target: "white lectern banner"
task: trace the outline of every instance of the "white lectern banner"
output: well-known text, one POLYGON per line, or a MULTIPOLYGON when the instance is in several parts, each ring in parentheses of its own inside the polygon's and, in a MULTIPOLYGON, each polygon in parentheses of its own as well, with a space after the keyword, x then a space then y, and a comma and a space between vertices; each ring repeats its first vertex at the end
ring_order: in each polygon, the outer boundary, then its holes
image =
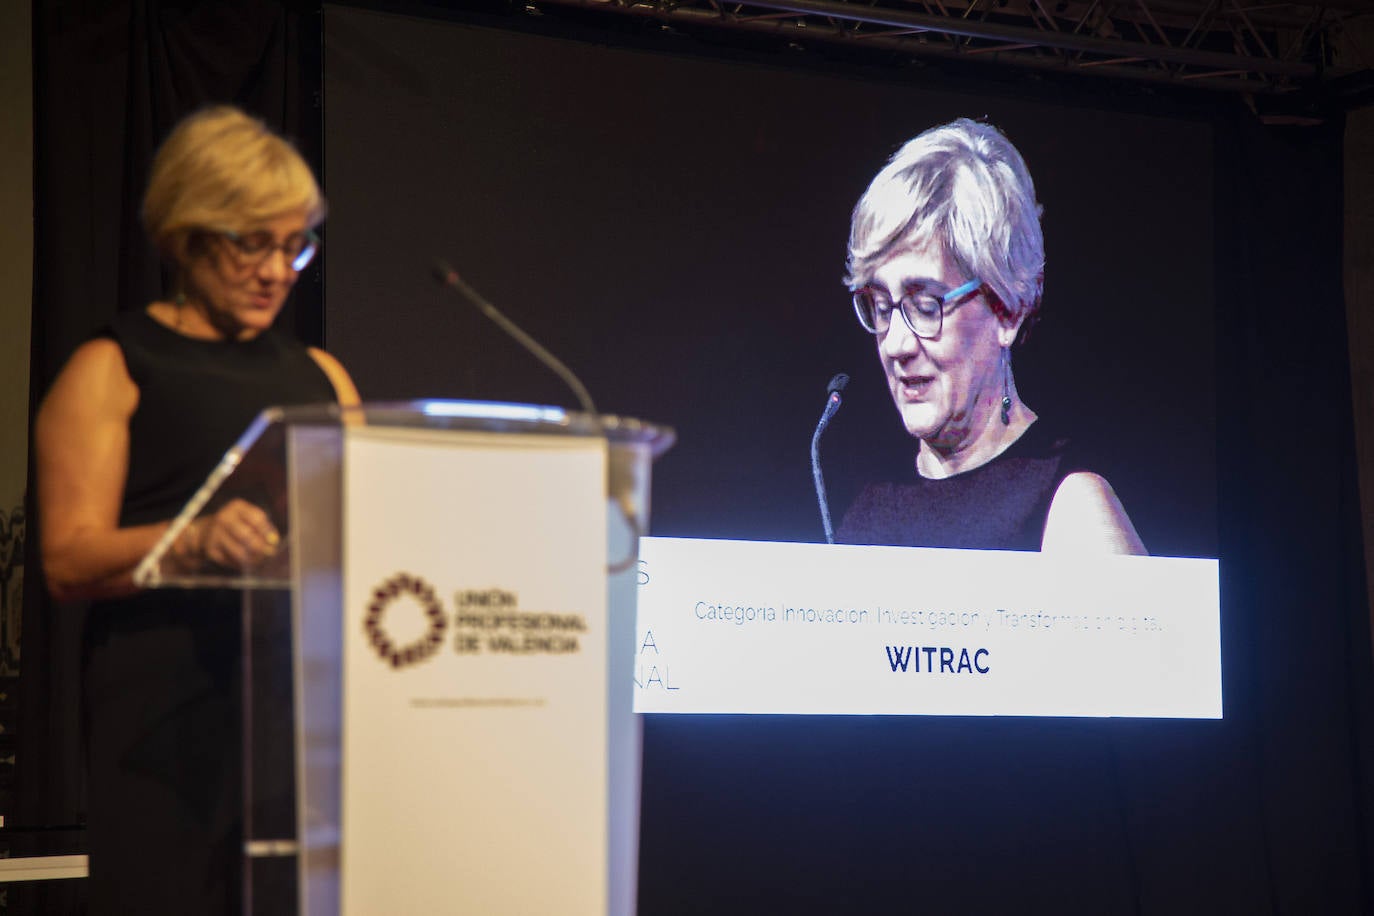
POLYGON ((342 910, 346 913, 604 913, 606 908, 606 456, 604 440, 584 437, 361 428, 347 430, 344 449, 344 756, 342 802, 342 910))
POLYGON ((648 538, 642 540, 638 613, 639 643, 635 671, 636 712, 652 713, 895 714, 1221 718, 1218 561, 1125 556, 1069 557, 1023 552, 648 538))

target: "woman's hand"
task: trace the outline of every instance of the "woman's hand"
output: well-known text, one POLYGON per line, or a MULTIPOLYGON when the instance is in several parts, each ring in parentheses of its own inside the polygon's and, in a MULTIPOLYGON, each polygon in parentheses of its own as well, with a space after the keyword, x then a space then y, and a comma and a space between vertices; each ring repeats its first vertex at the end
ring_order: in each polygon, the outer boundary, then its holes
POLYGON ((195 570, 207 564, 234 569, 250 569, 275 554, 281 542, 279 533, 264 510, 242 499, 233 499, 211 514, 200 518, 190 524, 177 539, 170 552, 174 564, 185 570, 195 570))

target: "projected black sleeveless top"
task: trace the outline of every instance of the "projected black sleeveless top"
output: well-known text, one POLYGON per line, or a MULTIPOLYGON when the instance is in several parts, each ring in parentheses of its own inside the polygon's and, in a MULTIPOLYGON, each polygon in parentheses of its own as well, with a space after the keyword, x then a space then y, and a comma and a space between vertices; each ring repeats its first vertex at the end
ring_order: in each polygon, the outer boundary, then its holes
POLYGON ((332 384, 302 344, 271 329, 248 341, 201 340, 184 336, 162 325, 141 309, 120 314, 102 333, 120 345, 130 377, 139 389, 139 403, 130 421, 129 468, 120 520, 121 527, 173 518, 258 413, 267 406, 335 401, 332 384))
POLYGON ((846 513, 836 533, 836 543, 981 549, 1039 550, 1050 505, 1058 486, 1068 474, 1085 469, 1065 438, 1059 437, 1037 420, 1007 449, 984 465, 944 479, 926 479, 913 472, 911 481, 869 484, 846 513))

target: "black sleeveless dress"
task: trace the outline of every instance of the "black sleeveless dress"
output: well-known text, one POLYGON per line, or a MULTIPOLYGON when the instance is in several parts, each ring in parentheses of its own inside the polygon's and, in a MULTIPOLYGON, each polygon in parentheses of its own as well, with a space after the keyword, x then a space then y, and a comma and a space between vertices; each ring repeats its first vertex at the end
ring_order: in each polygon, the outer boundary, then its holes
POLYGON ((1009 447, 986 464, 948 478, 926 479, 913 472, 910 481, 868 484, 846 512, 836 534, 836 543, 978 549, 1039 550, 1051 501, 1062 480, 1073 472, 1085 470, 1083 458, 1066 439, 1055 435, 1042 421, 1036 421, 1009 447))
MULTIPOLYGON (((201 914, 241 912, 240 619, 236 592, 157 590, 92 605, 83 644, 83 711, 88 761, 87 837, 90 856, 89 907, 92 913, 201 914)), ((140 398, 130 424, 129 467, 119 522, 125 527, 173 518, 256 415, 267 406, 333 401, 334 388, 303 346, 271 330, 246 343, 190 339, 167 328, 141 311, 122 314, 102 333, 118 342, 140 398)))

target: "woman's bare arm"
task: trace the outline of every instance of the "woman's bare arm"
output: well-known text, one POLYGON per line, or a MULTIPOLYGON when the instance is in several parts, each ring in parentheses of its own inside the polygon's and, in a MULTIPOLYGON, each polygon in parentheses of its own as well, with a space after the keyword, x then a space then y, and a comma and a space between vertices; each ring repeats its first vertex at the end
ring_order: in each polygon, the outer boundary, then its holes
POLYGON ((1049 510, 1042 542, 1042 552, 1099 553, 1144 555, 1148 553, 1125 510, 1109 483, 1101 475, 1085 472, 1076 472, 1065 477, 1056 491, 1049 510))
POLYGON ((128 423, 138 402, 138 390, 128 374, 121 351, 113 340, 99 339, 83 344, 66 364, 41 406, 35 422, 37 493, 41 524, 41 553, 49 590, 59 600, 117 594, 133 590, 130 572, 164 532, 165 523, 118 529, 118 517, 128 463, 128 423))
MULTIPOLYGON (((117 343, 102 338, 82 345, 65 366, 41 406, 34 426, 42 560, 49 591, 58 600, 110 597, 135 591, 132 571, 164 534, 170 521, 120 528, 118 523, 129 458, 129 422, 138 403, 139 391, 129 376, 117 343)), ((280 538, 264 511, 241 500, 234 500, 207 518, 199 519, 178 538, 171 551, 173 561, 192 567, 207 559, 221 565, 248 566, 273 553, 280 538)))
POLYGON ((335 391, 338 402, 342 407, 354 407, 360 405, 360 396, 348 373, 337 359, 322 349, 310 347, 309 354, 329 379, 335 391))

